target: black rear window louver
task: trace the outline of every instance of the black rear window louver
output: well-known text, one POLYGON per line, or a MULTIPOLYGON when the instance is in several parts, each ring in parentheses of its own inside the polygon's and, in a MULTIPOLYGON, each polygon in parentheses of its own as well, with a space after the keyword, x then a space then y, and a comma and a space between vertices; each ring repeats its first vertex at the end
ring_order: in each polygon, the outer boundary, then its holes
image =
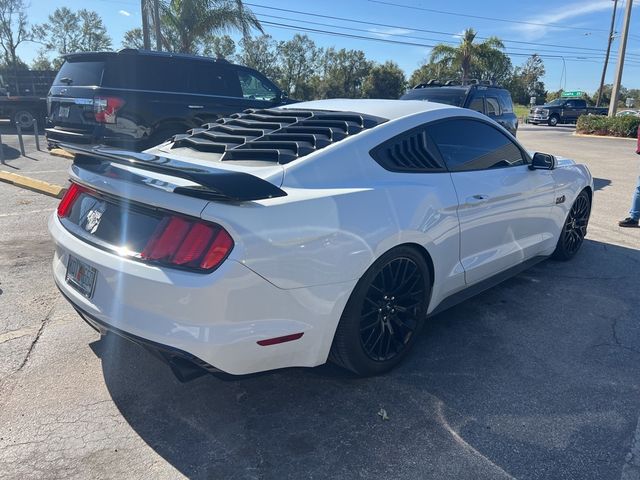
POLYGON ((199 151, 222 154, 221 161, 237 160, 252 161, 262 161, 285 164, 348 137, 383 123, 388 120, 378 117, 350 112, 319 111, 314 110, 264 109, 250 109, 191 130, 187 133, 174 136, 174 142, 171 148, 188 148, 199 151))
POLYGON ((377 163, 387 170, 397 172, 419 173, 436 172, 446 171, 445 167, 441 164, 431 152, 428 135, 423 127, 419 127, 408 132, 393 138, 373 149, 370 153, 377 163))

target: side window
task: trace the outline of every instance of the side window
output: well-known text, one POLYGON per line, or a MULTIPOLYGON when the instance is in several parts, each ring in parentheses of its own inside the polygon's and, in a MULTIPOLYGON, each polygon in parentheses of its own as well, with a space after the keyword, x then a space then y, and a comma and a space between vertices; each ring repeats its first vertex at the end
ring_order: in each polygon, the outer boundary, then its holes
POLYGON ((186 77, 184 73, 186 66, 183 61, 176 59, 169 68, 164 58, 128 56, 124 56, 108 62, 103 79, 103 86, 131 89, 159 91, 180 92, 186 91, 186 77))
POLYGON ((446 165, 450 171, 464 171, 483 170, 523 165, 527 163, 522 153, 514 142, 497 129, 483 122, 470 119, 454 119, 433 124, 427 127, 429 134, 435 143, 446 165))
POLYGON ((484 114, 484 106, 483 97, 479 96, 474 98, 473 99, 468 108, 470 109, 484 114))
POLYGON ((513 103, 510 95, 508 91, 504 90, 498 92, 498 97, 502 113, 513 113, 513 103))
POLYGON ((574 108, 576 107, 575 102, 571 101, 569 101, 565 103, 565 108, 574 108))
POLYGON ((440 162, 435 155, 432 154, 434 147, 426 132, 425 127, 421 126, 408 131, 390 139, 370 151, 370 154, 378 164, 387 170, 395 172, 416 173, 425 173, 446 172, 446 168, 440 162))
POLYGON ((233 69, 226 68, 211 62, 199 62, 192 62, 192 73, 189 77, 189 93, 205 95, 215 95, 237 97, 241 97, 241 90, 237 75, 233 69))
POLYGON ((498 99, 494 97, 488 97, 488 95, 485 99, 487 112, 486 113, 487 115, 492 116, 499 116, 501 113, 500 107, 498 101, 498 99))
POLYGON ((273 86, 268 84, 260 78, 247 71, 239 70, 238 73, 240 83, 242 91, 242 96, 247 99, 261 100, 266 101, 274 101, 278 95, 278 91, 273 86))

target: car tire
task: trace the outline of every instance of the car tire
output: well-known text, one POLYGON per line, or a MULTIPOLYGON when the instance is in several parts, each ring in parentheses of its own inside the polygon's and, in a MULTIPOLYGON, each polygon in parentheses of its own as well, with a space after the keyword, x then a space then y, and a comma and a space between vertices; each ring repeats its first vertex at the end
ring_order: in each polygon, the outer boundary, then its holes
POLYGON ((587 229, 591 208, 591 200, 587 191, 583 190, 577 197, 570 210, 565 221, 555 250, 551 257, 555 259, 564 261, 572 259, 583 244, 587 229))
POLYGON ((358 282, 348 301, 335 334, 329 359, 340 366, 351 371, 360 376, 371 376, 381 374, 390 370, 402 360, 410 350, 425 322, 431 290, 430 272, 426 260, 415 248, 408 246, 399 246, 381 256, 365 273, 358 282))
POLYGON ((35 118, 32 112, 25 110, 19 110, 14 113, 12 120, 13 124, 17 126, 24 130, 33 128, 33 123, 35 118))
POLYGON ((554 127, 558 125, 559 121, 559 117, 557 115, 553 115, 549 118, 548 123, 548 125, 554 127))

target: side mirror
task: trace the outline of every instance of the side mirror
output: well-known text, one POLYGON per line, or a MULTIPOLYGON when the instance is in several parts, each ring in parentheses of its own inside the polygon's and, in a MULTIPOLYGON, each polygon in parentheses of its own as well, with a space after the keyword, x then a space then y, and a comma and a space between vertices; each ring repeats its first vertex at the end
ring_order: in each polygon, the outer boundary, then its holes
POLYGON ((532 163, 530 166, 531 170, 539 169, 548 170, 553 170, 557 164, 556 159, 553 155, 537 152, 536 152, 532 159, 532 163))
POLYGON ((280 104, 288 104, 289 102, 289 97, 287 93, 281 91, 277 97, 280 104))

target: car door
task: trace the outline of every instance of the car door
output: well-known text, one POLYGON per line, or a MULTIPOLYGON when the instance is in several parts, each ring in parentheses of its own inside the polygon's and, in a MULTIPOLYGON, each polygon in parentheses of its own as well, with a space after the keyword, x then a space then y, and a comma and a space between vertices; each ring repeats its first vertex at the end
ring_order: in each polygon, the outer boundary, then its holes
POLYGON ((543 193, 545 185, 553 187, 550 177, 538 177, 528 167, 529 159, 522 149, 497 127, 479 119, 458 118, 437 122, 429 126, 429 133, 451 174, 458 199, 458 214, 460 225, 460 258, 464 269, 467 284, 476 283, 514 266, 540 253, 542 246, 542 237, 539 219, 549 215, 553 190, 543 193))

